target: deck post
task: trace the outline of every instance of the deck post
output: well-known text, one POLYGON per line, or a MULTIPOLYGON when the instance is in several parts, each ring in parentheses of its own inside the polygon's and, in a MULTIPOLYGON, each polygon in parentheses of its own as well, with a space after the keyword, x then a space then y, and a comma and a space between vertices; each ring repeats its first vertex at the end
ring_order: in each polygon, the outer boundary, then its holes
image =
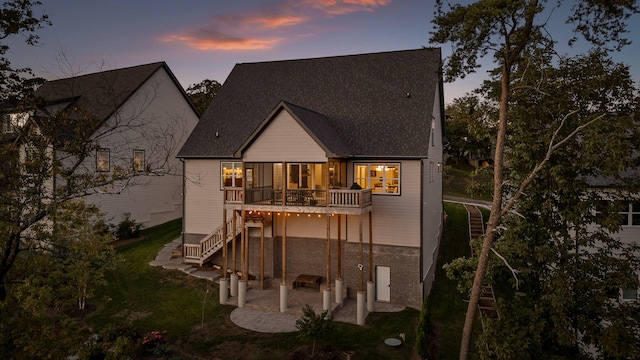
POLYGON ((236 259, 236 239, 237 237, 235 231, 236 233, 237 225, 236 210, 233 210, 232 225, 233 229, 232 248, 232 273, 236 273, 237 266, 236 259))
POLYGON ((367 311, 370 312, 374 312, 375 310, 375 283, 372 281, 368 281, 367 284, 367 311))
POLYGON ((240 265, 241 269, 241 278, 246 281, 245 272, 245 266, 246 268, 245 258, 246 246, 245 248, 246 226, 246 211, 242 209, 241 214, 241 226, 242 230, 241 235, 241 247, 240 251, 241 263, 240 265))
POLYGON ((286 223, 287 213, 283 211, 283 223, 282 246, 282 281, 280 285, 280 312, 285 313, 288 307, 288 287, 286 281, 286 223))
POLYGON ((373 256, 372 235, 372 213, 373 212, 369 211, 368 215, 369 225, 368 223, 369 239, 369 281, 373 281, 373 256))
POLYGON ((337 255, 338 257, 337 261, 338 261, 337 265, 338 267, 337 272, 337 276, 338 280, 343 278, 342 267, 342 256, 341 252, 342 248, 341 239, 341 219, 342 215, 341 214, 337 214, 338 218, 338 225, 337 223, 338 230, 337 234, 338 240, 338 251, 337 255))
POLYGON ((359 268, 359 293, 364 291, 363 279, 364 273, 363 275, 364 269, 363 270, 364 265, 363 234, 363 219, 362 215, 359 215, 359 244, 360 248, 359 257, 358 270, 359 268))
POLYGON ((264 222, 261 228, 261 242, 260 246, 261 246, 260 252, 261 250, 260 261, 260 275, 261 289, 264 290, 264 268, 265 264, 264 257, 265 248, 264 241, 264 222))
MULTIPOLYGON (((227 241, 226 239, 228 235, 227 228, 227 210, 223 208, 223 244, 222 255, 223 259, 222 266, 221 272, 222 270, 222 279, 226 280, 227 278, 227 241)), ((234 234, 236 229, 232 229, 232 233, 234 234)))
POLYGON ((326 243, 326 283, 328 288, 330 289, 331 287, 331 250, 330 227, 330 214, 326 213, 326 236, 327 234, 326 243))

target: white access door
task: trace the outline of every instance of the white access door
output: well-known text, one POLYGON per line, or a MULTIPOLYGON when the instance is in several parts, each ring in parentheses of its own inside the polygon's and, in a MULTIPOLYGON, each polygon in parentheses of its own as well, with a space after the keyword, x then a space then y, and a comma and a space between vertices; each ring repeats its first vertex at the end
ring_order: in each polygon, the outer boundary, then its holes
POLYGON ((376 300, 383 302, 390 302, 390 267, 384 266, 376 266, 376 300))

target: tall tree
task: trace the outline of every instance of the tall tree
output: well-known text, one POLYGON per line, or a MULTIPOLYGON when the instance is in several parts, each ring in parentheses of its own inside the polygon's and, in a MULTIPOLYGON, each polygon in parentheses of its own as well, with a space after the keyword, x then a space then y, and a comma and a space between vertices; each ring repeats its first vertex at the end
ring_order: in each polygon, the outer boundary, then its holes
MULTIPOLYGON (((521 296, 506 294, 499 298, 500 321, 489 322, 480 340, 484 344, 477 349, 488 357, 509 359, 514 357, 536 359, 557 356, 588 356, 587 345, 602 356, 615 358, 640 352, 638 303, 622 301, 618 295, 618 288, 637 288, 640 265, 636 255, 640 247, 622 242, 616 233, 620 228, 619 205, 631 202, 629 194, 638 193, 638 184, 632 173, 621 171, 638 164, 637 154, 639 123, 632 116, 637 107, 637 92, 630 77, 628 67, 612 62, 604 52, 595 52, 574 58, 562 59, 557 67, 547 66, 528 67, 526 74, 516 71, 521 83, 536 84, 514 94, 510 111, 510 136, 507 154, 509 161, 506 171, 509 180, 505 186, 506 198, 518 191, 517 184, 549 155, 548 148, 555 138, 570 139, 554 151, 511 213, 505 214, 493 248, 500 257, 491 257, 487 274, 494 282, 509 277, 521 296), (568 134, 598 118, 597 125, 585 127, 572 138, 568 134), (595 190, 594 185, 607 183, 607 190, 595 190)), ((463 274, 477 259, 464 259, 446 266, 451 274, 463 274)))
MULTIPOLYGON (((494 160, 494 190, 492 208, 486 229, 470 296, 460 349, 460 359, 468 359, 472 329, 489 258, 498 227, 504 215, 511 210, 516 201, 548 161, 547 156, 535 166, 527 176, 523 178, 512 197, 505 201, 503 197, 505 180, 504 171, 506 142, 509 125, 508 111, 515 91, 519 90, 514 84, 514 70, 527 67, 527 57, 522 55, 540 52, 552 57, 554 42, 548 31, 543 31, 549 18, 542 13, 554 6, 543 0, 480 0, 468 5, 455 4, 445 8, 445 1, 438 0, 436 16, 434 20, 435 28, 430 40, 435 43, 451 43, 454 52, 445 62, 445 79, 450 80, 468 75, 479 67, 479 59, 491 54, 498 67, 494 73, 500 85, 496 92, 499 96, 498 127, 494 160)), ((628 41, 623 37, 627 18, 639 11, 636 1, 630 0, 609 1, 593 0, 575 0, 572 6, 572 14, 567 21, 574 25, 575 33, 582 36, 595 47, 603 48, 612 46, 618 49, 628 41)), ((556 139, 549 148, 553 151, 558 148, 553 144, 563 144, 568 138, 556 139)), ((571 132, 567 136, 574 137, 575 133, 571 132)))
POLYGON ((10 102, 14 103, 28 94, 30 90, 33 90, 33 85, 39 82, 25 75, 31 74, 30 68, 13 68, 6 54, 10 51, 10 47, 1 41, 16 35, 23 36, 26 43, 30 45, 37 45, 39 38, 36 31, 50 24, 47 14, 37 15, 33 9, 42 4, 40 1, 24 0, 5 1, 0 10, 0 103, 10 102))
POLYGON ((473 95, 468 95, 461 98, 454 99, 452 104, 447 105, 446 114, 447 144, 445 144, 445 150, 457 163, 472 154, 477 158, 486 159, 491 157, 491 152, 492 146, 491 142, 494 137, 496 127, 492 120, 495 118, 491 112, 495 109, 490 104, 473 95))
POLYGON ((214 99, 222 85, 216 80, 205 79, 199 83, 190 85, 187 89, 186 92, 200 114, 204 113, 213 99, 214 99))

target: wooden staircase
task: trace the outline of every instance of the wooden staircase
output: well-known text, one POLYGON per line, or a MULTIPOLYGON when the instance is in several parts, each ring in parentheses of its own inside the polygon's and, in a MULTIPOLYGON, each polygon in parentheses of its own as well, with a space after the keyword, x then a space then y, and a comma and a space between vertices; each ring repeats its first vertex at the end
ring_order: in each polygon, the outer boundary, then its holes
POLYGON ((218 251, 242 231, 242 226, 241 221, 236 221, 236 228, 233 230, 233 221, 229 219, 226 223, 217 228, 207 235, 197 244, 184 244, 183 253, 183 262, 188 263, 201 265, 218 251), (227 228, 226 235, 226 239, 223 239, 223 230, 225 225, 227 228))
MULTIPOLYGON (((492 285, 488 285, 483 287, 478 305, 478 309, 480 314, 483 327, 484 328, 485 319, 489 318, 494 319, 499 319, 500 317, 496 307, 496 300, 492 285)), ((476 239, 482 237, 484 234, 484 223, 482 214, 476 206, 465 204, 465 208, 467 209, 469 221, 469 232, 470 240, 476 239)), ((471 246, 471 253, 474 257, 474 250, 471 246)))

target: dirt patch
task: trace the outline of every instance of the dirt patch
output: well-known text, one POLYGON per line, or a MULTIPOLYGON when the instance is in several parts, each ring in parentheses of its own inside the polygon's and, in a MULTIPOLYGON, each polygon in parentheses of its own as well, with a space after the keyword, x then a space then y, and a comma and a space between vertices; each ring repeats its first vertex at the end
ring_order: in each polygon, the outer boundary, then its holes
POLYGON ((96 306, 95 305, 90 303, 86 303, 84 309, 79 309, 79 307, 77 306, 71 306, 66 309, 62 312, 71 318, 76 319, 83 319, 87 316, 92 313, 96 310, 96 306))

